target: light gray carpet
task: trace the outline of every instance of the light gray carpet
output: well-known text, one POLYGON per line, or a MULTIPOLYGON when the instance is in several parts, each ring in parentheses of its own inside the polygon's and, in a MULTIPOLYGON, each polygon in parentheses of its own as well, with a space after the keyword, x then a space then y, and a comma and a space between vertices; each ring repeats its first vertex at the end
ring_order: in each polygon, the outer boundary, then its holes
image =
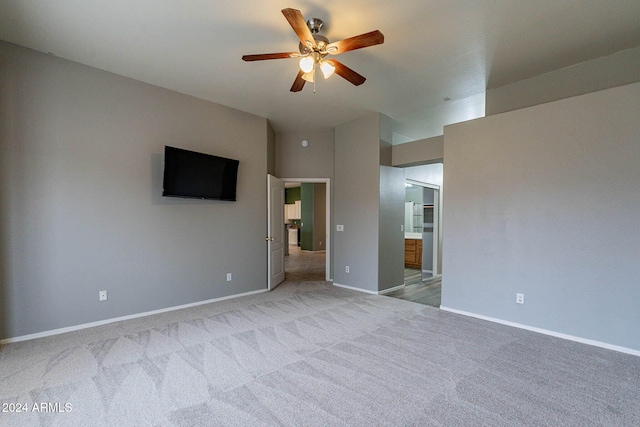
POLYGON ((468 426, 640 426, 640 358, 449 313, 407 301, 349 291, 322 282, 284 283, 276 291, 37 340, 7 345, 0 350, 0 401, 4 408, 17 403, 28 405, 27 413, 0 413, 1 426, 468 426), (71 404, 71 412, 33 412, 33 403, 71 404))

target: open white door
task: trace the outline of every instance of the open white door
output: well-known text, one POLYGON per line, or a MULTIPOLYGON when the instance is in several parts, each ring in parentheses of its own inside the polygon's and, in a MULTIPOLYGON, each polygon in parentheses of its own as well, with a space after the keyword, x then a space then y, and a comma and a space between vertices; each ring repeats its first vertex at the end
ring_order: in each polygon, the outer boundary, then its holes
POLYGON ((285 251, 284 242, 284 182, 268 173, 267 178, 267 186, 268 194, 267 198, 268 206, 268 233, 267 237, 268 249, 268 290, 271 291, 284 280, 285 276, 284 267, 284 255, 285 251))

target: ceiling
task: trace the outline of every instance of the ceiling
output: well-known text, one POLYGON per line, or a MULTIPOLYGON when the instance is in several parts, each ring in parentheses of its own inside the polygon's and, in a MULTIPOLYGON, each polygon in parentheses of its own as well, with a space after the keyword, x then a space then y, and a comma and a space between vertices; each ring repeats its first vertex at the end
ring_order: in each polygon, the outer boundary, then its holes
POLYGON ((396 121, 396 132, 408 141, 441 134, 443 124, 484 115, 484 90, 640 45, 640 0, 397 0, 390 2, 363 0, 338 1, 334 0, 189 0, 3 0, 0 4, 0 39, 124 76, 249 112, 269 119, 277 133, 323 130, 363 116, 368 111, 382 112, 396 121), (318 79, 315 92, 309 82, 300 93, 289 92, 299 66, 294 58, 246 63, 240 59, 245 54, 296 51, 298 40, 280 10, 289 7, 299 9, 306 18, 317 17, 325 21, 322 33, 333 42, 377 29, 386 35, 384 44, 342 54, 336 58, 368 79, 358 88, 336 75, 327 80, 318 79), (429 121, 439 121, 435 129, 429 121))

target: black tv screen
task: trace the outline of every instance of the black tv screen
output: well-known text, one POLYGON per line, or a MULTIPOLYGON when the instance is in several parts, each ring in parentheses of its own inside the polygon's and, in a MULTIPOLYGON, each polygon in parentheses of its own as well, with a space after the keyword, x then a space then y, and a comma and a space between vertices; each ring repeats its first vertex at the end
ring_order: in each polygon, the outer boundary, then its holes
POLYGON ((190 151, 169 146, 165 146, 163 188, 163 196, 170 197, 208 199, 236 201, 237 176, 239 161, 207 154, 190 151))

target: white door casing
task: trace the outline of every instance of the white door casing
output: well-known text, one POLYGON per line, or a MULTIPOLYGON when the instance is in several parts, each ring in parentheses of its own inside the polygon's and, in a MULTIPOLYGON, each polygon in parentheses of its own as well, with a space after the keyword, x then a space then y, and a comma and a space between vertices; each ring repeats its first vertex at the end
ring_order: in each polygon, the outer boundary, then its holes
MULTIPOLYGON (((325 184, 326 192, 326 197, 325 201, 326 209, 325 244, 325 281, 332 281, 331 274, 331 252, 332 248, 331 241, 331 187, 329 178, 282 178, 282 181, 286 182, 305 183, 314 183, 325 184)), ((300 215, 298 209, 298 217, 300 215)))

